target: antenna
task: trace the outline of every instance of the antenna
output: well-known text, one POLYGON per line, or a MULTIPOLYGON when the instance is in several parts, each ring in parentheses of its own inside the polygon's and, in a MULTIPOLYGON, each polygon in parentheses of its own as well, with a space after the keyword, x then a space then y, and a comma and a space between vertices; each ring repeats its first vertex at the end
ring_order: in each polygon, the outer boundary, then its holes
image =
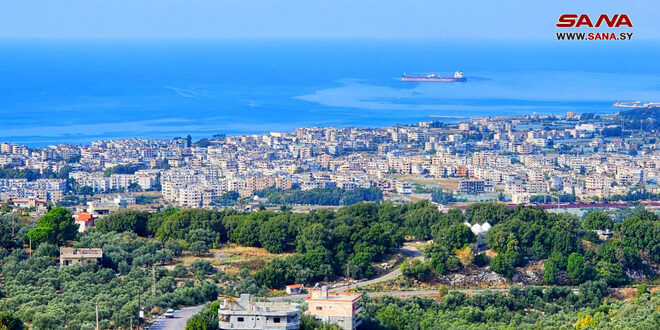
POLYGON ((97 301, 95 306, 96 322, 96 326, 95 330, 99 330, 100 329, 99 326, 99 320, 98 307, 98 303, 97 301))

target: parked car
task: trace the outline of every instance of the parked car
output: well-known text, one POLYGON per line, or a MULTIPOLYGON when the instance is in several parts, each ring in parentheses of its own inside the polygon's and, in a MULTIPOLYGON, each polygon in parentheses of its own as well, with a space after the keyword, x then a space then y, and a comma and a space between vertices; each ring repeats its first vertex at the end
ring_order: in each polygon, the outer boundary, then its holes
POLYGON ((164 313, 166 314, 164 314, 166 318, 174 318, 174 311, 173 309, 169 309, 164 313))

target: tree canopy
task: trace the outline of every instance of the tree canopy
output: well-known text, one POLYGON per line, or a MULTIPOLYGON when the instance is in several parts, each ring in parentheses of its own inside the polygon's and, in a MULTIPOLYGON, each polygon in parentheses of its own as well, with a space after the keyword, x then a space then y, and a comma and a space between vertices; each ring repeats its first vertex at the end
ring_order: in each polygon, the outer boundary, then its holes
POLYGON ((39 219, 37 228, 31 230, 26 234, 24 238, 26 242, 31 239, 33 244, 38 244, 44 242, 55 243, 53 244, 61 245, 67 241, 72 240, 76 237, 78 230, 78 226, 75 222, 70 211, 63 207, 56 207, 52 209, 39 219))

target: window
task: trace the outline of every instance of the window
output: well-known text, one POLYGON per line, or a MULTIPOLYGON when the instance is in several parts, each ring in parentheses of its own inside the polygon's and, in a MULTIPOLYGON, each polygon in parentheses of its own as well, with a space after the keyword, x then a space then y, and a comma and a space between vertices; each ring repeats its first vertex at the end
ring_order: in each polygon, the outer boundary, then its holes
POLYGON ((280 317, 274 317, 273 319, 273 323, 280 323, 280 317))
POLYGON ((244 322, 244 318, 242 317, 238 317, 237 320, 239 322, 244 322))
POLYGON ((315 308, 317 309, 315 310, 322 310, 323 308, 319 306, 315 308))

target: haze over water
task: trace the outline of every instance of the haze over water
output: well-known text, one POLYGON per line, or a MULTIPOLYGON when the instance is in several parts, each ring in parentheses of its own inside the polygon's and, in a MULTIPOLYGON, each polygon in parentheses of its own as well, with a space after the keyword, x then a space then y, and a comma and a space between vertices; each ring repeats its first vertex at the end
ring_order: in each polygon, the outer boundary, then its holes
POLYGON ((0 41, 0 140, 37 146, 60 143, 86 143, 98 139, 133 137, 168 138, 190 134, 196 139, 219 133, 233 134, 289 131, 301 126, 385 126, 431 120, 430 115, 453 116, 491 116, 577 112, 613 113, 612 103, 625 100, 660 101, 660 45, 633 41, 613 47, 612 42, 553 42, 545 43, 361 40, 301 40, 108 41, 0 41), (458 68, 468 77, 468 83, 432 83, 400 82, 402 73, 438 73, 450 75, 458 68))

